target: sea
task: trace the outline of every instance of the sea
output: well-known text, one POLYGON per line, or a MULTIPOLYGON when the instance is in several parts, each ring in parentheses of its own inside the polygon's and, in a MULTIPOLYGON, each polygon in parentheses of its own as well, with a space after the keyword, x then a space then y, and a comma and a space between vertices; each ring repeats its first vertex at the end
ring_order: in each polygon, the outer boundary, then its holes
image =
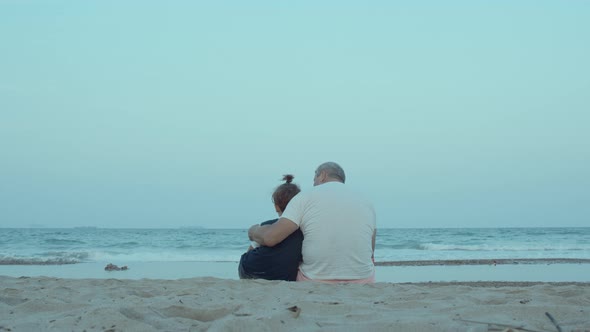
MULTIPOLYGON (((247 229, 215 229, 193 228, 158 229, 116 229, 84 227, 59 229, 47 228, 0 228, 0 265, 56 265, 94 262, 98 263, 131 264, 139 262, 238 262, 241 256, 249 245, 247 229)), ((379 229, 376 240, 375 261, 381 263, 413 261, 467 260, 536 259, 590 259, 590 228, 422 228, 418 229, 379 229)))
MULTIPOLYGON (((238 261, 250 244, 246 229, 215 229, 193 228, 155 229, 116 229, 83 227, 79 228, 0 228, 0 277, 110 278, 123 279, 160 279, 165 280, 204 277, 238 279, 238 261), (123 271, 104 270, 108 263, 127 268, 123 271)), ((419 229, 378 229, 375 254, 376 270, 376 282, 387 282, 517 281, 566 282, 590 282, 590 228, 423 228, 419 229)))

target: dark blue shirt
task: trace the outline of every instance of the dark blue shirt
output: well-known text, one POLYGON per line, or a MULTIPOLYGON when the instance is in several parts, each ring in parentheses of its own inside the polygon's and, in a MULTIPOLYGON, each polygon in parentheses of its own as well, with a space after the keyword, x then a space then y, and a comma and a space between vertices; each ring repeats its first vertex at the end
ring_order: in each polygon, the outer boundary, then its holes
MULTIPOLYGON (((239 267, 240 278, 245 279, 252 278, 257 279, 278 280, 295 281, 297 274, 299 265, 302 260, 302 253, 301 255, 303 236, 302 231, 298 229, 280 243, 272 247, 261 246, 253 249, 245 253, 241 256, 239 267)), ((267 225, 275 223, 279 219, 274 219, 262 223, 261 225, 267 225)))

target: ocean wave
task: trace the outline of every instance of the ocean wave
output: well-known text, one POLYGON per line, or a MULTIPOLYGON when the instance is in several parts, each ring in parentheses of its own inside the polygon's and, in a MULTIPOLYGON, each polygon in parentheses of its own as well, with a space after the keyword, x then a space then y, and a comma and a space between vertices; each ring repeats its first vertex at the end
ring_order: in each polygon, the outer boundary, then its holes
POLYGON ((87 252, 78 252, 56 251, 50 251, 48 252, 44 252, 37 255, 40 256, 49 258, 54 257, 59 259, 62 258, 69 259, 73 259, 77 260, 81 262, 89 258, 89 253, 87 252))
POLYGON ((0 265, 57 265, 74 264, 81 263, 81 261, 77 259, 73 258, 63 257, 45 258, 33 257, 4 257, 0 259, 0 265))
POLYGON ((58 252, 54 251, 52 252, 45 252, 34 254, 8 254, 0 255, 0 265, 52 265, 75 264, 87 261, 88 257, 88 253, 84 252, 58 252))
POLYGON ((133 248, 135 248, 142 245, 138 242, 134 241, 128 241, 130 242, 116 243, 118 244, 108 245, 114 247, 126 249, 133 248))
POLYGON ((556 246, 552 247, 544 246, 506 246, 498 245, 496 246, 487 244, 479 245, 469 245, 447 244, 424 243, 426 244, 421 244, 416 248, 408 248, 411 249, 415 249, 429 251, 501 251, 505 252, 536 251, 542 252, 551 251, 579 251, 590 250, 590 246, 585 245, 577 246, 556 246))
POLYGON ((75 245, 77 244, 82 245, 86 244, 86 242, 77 240, 61 239, 57 238, 51 238, 49 239, 45 239, 44 242, 45 244, 56 245, 75 245))
POLYGON ((423 250, 423 244, 417 241, 413 241, 409 240, 410 241, 399 241, 401 242, 389 241, 384 243, 378 242, 376 242, 376 249, 393 250, 408 249, 419 250, 423 250))
POLYGON ((590 259, 568 258, 515 258, 511 259, 501 258, 497 258, 493 259, 461 259, 447 260, 443 259, 439 260, 418 260, 396 261, 376 261, 375 266, 441 266, 439 265, 448 266, 475 265, 504 265, 508 264, 512 265, 517 264, 541 264, 545 265, 550 264, 590 264, 590 259))
POLYGON ((582 244, 578 245, 574 244, 565 244, 561 245, 557 244, 547 244, 543 245, 533 244, 530 245, 522 244, 517 245, 513 244, 501 245, 503 244, 492 244, 488 243, 476 244, 437 243, 437 242, 422 243, 415 241, 405 241, 403 242, 382 244, 378 242, 376 245, 376 249, 381 250, 406 250, 429 251, 437 252, 438 251, 465 251, 469 252, 482 251, 502 251, 511 252, 520 251, 524 252, 531 251, 545 252, 550 251, 586 251, 590 250, 590 244, 582 244))

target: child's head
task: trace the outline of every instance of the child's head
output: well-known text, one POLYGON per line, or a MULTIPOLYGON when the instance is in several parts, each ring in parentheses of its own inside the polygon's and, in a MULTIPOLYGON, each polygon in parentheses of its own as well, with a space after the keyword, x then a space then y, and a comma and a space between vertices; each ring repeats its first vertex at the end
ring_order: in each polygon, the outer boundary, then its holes
POLYGON ((277 187, 274 192, 272 196, 272 200, 275 205, 275 209, 279 215, 284 211, 287 205, 292 198, 300 192, 299 186, 293 183, 291 183, 294 178, 293 175, 288 174, 283 176, 283 180, 285 183, 277 187))

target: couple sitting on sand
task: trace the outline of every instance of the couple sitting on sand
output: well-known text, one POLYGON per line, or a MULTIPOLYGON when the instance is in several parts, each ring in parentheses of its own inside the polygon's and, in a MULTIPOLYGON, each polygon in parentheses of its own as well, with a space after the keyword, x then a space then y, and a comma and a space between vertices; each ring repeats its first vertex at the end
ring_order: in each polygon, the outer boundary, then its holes
POLYGON ((300 193, 298 185, 291 183, 293 175, 284 176, 285 183, 277 187, 272 197, 279 219, 270 220, 250 228, 248 234, 253 245, 242 255, 239 266, 239 274, 242 279, 258 278, 272 280, 368 283, 374 282, 374 255, 376 228, 376 216, 371 204, 344 185, 345 177, 343 169, 336 163, 328 162, 319 166, 315 172, 313 190, 300 193))

